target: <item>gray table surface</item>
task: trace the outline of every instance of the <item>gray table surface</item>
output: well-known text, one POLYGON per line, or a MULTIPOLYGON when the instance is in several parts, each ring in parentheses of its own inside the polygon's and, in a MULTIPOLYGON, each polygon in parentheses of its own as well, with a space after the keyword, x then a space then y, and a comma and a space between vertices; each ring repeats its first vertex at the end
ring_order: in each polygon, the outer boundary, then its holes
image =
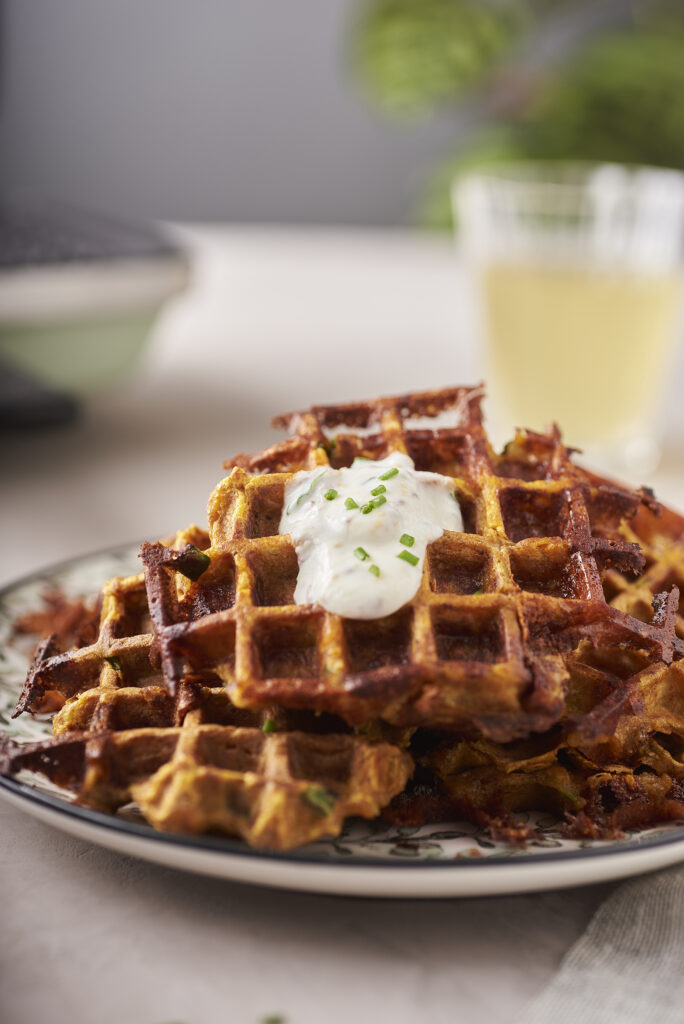
MULTIPOLYGON (((159 868, 65 836, 0 801, 0 1020, 5 1024, 121 1024, 252 1022, 279 1012, 291 1024, 347 1021, 508 1022, 547 981, 611 885, 553 893, 464 901, 413 902, 328 898, 262 890, 159 868)), ((4 439, 0 456, 3 537, 0 583, 62 559, 118 543, 163 535, 191 521, 203 522, 207 496, 221 475, 221 460, 239 450, 257 450, 277 438, 267 424, 273 413, 310 404, 478 379, 479 360, 470 341, 466 294, 450 245, 400 236, 212 228, 189 233, 197 265, 194 284, 161 318, 134 379, 91 399, 80 422, 62 431, 4 439)), ((662 497, 684 508, 679 410, 673 403, 671 443, 655 482, 662 497)))

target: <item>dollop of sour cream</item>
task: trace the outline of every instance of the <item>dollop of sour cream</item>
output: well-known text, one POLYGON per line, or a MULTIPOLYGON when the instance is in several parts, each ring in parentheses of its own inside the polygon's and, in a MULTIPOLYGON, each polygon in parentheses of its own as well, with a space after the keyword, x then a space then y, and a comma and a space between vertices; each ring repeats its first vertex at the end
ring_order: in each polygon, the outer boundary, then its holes
POLYGON ((445 530, 461 532, 464 526, 452 479, 439 474, 416 470, 410 456, 395 451, 382 460, 356 459, 351 467, 336 470, 328 467, 298 472, 287 485, 279 532, 291 535, 300 565, 294 598, 297 604, 317 603, 329 611, 348 618, 371 619, 389 615, 410 600, 417 591, 428 544, 440 537, 445 530))

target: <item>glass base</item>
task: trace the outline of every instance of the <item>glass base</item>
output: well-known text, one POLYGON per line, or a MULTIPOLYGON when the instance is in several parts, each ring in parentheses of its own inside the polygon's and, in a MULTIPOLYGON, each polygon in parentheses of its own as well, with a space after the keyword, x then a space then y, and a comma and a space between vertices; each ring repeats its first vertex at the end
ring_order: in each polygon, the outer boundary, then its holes
MULTIPOLYGON (((563 435, 564 442, 578 450, 575 460, 582 466, 599 474, 609 476, 634 486, 639 486, 648 481, 649 476, 657 469, 662 456, 661 444, 656 432, 643 424, 633 425, 634 429, 630 433, 609 441, 578 442, 563 435)), ((495 398, 487 398, 483 405, 487 431, 494 448, 500 451, 515 434, 515 429, 524 425, 513 417, 502 416, 495 398)), ((536 425, 527 427, 543 431, 547 427, 536 425)))
POLYGON ((650 436, 640 435, 631 438, 616 445, 587 445, 577 459, 583 466, 596 472, 614 477, 634 486, 638 486, 647 481, 649 477, 657 468, 661 458, 661 449, 656 439, 650 436))

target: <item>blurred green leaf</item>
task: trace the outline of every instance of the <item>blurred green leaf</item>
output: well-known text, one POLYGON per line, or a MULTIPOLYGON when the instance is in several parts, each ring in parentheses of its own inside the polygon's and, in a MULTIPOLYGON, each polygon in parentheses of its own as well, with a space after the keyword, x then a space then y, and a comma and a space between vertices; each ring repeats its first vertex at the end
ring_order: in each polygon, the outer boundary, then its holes
MULTIPOLYGON (((421 222, 434 227, 451 227, 450 183, 456 173, 484 164, 513 159, 568 159, 638 163, 684 168, 684 36, 684 3, 680 0, 634 0, 632 27, 596 36, 564 62, 536 75, 535 90, 516 90, 516 75, 524 83, 526 68, 513 65, 508 70, 510 85, 519 105, 506 123, 487 123, 467 138, 454 138, 455 156, 438 168, 424 191, 419 211, 421 222)), ((377 102, 392 112, 417 115, 445 103, 460 100, 477 86, 485 85, 525 32, 570 10, 575 0, 373 0, 363 5, 354 39, 354 55, 358 72, 377 102)))
POLYGON ((518 159, 609 161, 684 169, 684 105, 678 101, 684 94, 684 30, 675 28, 666 33, 627 32, 599 39, 544 84, 518 120, 505 125, 485 127, 451 158, 440 166, 425 187, 418 211, 420 221, 433 228, 451 228, 450 185, 455 175, 482 165, 518 159))
POLYGON ((538 158, 576 158, 644 163, 684 168, 684 105, 679 100, 684 94, 684 30, 662 33, 623 33, 597 41, 559 76, 542 90, 521 121, 519 134, 520 148, 525 155, 538 158))
POLYGON ((491 3, 484 0, 377 0, 364 8, 355 32, 353 54, 356 69, 375 101, 393 112, 418 113, 445 99, 454 99, 486 73, 529 23, 529 10, 526 2, 491 3))

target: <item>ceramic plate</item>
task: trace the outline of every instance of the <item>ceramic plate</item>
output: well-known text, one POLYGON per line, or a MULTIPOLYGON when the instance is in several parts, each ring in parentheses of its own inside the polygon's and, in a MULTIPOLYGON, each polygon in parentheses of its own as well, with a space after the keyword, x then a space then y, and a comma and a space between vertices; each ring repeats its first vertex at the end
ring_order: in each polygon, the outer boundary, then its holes
MULTIPOLYGON (((452 822, 415 828, 396 828, 381 823, 349 822, 341 836, 284 855, 253 850, 239 840, 191 837, 154 832, 131 806, 112 816, 76 806, 68 794, 33 774, 22 772, 14 779, 0 778, 0 795, 36 818, 87 841, 160 864, 242 882, 300 890, 361 896, 428 898, 492 895, 589 884, 662 868, 684 860, 684 821, 628 835, 623 839, 608 842, 566 840, 559 835, 553 818, 535 817, 539 838, 520 851, 494 842, 471 823, 452 822)), ((10 716, 25 675, 33 641, 13 634, 13 623, 22 613, 40 607, 42 592, 55 586, 71 596, 93 596, 108 577, 139 572, 136 544, 77 559, 29 577, 0 591, 0 732, 20 742, 32 742, 50 733, 49 720, 24 716, 12 721, 10 716)))

